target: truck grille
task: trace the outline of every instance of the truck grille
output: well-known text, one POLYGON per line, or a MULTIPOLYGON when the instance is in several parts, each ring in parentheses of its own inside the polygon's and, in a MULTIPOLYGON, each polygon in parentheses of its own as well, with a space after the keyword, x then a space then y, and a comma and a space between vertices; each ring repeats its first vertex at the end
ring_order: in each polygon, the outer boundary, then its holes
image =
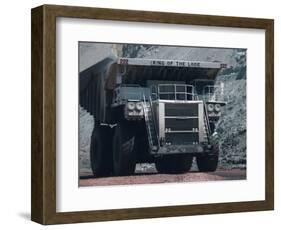
POLYGON ((166 142, 168 142, 172 144, 173 145, 185 145, 192 144, 196 142, 198 142, 199 136, 198 138, 198 133, 166 133, 166 142))
POLYGON ((165 127, 172 130, 192 130, 194 128, 198 128, 198 118, 181 119, 177 118, 167 118, 166 116, 165 121, 165 127))
POLYGON ((167 103, 166 105, 165 103, 165 116, 198 116, 198 104, 196 103, 191 103, 171 104, 167 103))
POLYGON ((165 139, 166 143, 170 143, 172 145, 184 145, 191 144, 199 142, 199 138, 198 109, 198 103, 166 103, 165 106, 165 139))

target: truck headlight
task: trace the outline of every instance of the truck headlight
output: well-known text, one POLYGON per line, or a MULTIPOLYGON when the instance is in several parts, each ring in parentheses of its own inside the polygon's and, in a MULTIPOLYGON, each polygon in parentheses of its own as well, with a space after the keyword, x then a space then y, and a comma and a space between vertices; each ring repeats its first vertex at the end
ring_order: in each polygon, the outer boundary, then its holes
POLYGON ((134 102, 128 102, 127 105, 128 110, 134 110, 136 106, 134 102))
POLYGON ((141 111, 143 107, 142 104, 142 102, 137 102, 135 105, 136 110, 141 111))
POLYGON ((215 111, 218 112, 221 110, 221 105, 219 104, 215 104, 215 111))
POLYGON ((214 109, 214 105, 212 104, 208 104, 207 108, 209 112, 212 112, 214 109))

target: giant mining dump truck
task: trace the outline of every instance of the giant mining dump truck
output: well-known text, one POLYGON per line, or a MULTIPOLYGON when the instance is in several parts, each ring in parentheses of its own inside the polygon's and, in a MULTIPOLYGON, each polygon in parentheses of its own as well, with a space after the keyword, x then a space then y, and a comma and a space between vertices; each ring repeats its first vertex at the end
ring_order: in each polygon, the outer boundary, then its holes
POLYGON ((87 110, 94 118, 94 127, 91 137, 90 155, 92 171, 95 176, 118 175, 129 175, 134 173, 136 163, 154 163, 159 173, 181 173, 189 171, 195 157, 199 171, 207 172, 217 170, 219 151, 216 139, 215 124, 221 115, 221 108, 226 103, 223 99, 223 84, 215 84, 215 79, 221 68, 226 68, 226 64, 217 62, 208 62, 156 59, 130 58, 116 58, 108 57, 80 73, 79 88, 79 100, 80 106, 87 110))

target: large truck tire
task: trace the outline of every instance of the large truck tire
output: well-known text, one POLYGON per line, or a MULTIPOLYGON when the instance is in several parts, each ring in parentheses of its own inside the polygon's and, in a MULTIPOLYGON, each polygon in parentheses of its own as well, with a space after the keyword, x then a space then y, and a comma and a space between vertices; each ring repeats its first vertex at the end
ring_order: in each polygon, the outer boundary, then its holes
POLYGON ((169 173, 173 174, 178 173, 184 173, 189 171, 192 165, 193 159, 193 158, 194 157, 185 155, 181 154, 183 155, 174 155, 164 156, 156 160, 155 164, 156 168, 159 173, 169 173))
POLYGON ((97 125, 93 130, 91 138, 90 153, 91 168, 95 177, 107 176, 111 174, 112 173, 113 165, 112 147, 110 143, 111 143, 112 137, 112 130, 110 127, 97 125))
POLYGON ((115 128, 115 130, 113 138, 113 170, 115 175, 117 175, 121 176, 133 174, 135 170, 136 160, 136 154, 134 148, 135 140, 134 131, 132 125, 127 122, 119 122, 115 128))
POLYGON ((216 143, 212 148, 211 153, 203 156, 200 156, 196 157, 197 167, 198 165, 198 170, 201 172, 212 172, 216 171, 217 167, 218 167, 219 151, 219 147, 216 143))

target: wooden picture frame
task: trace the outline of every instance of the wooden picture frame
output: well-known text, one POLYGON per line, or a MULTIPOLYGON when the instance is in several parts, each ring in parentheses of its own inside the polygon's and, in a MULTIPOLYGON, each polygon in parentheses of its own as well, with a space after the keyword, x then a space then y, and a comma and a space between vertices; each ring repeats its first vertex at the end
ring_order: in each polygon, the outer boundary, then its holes
POLYGON ((123 10, 81 7, 48 5, 44 5, 32 9, 32 121, 32 190, 31 220, 43 224, 55 224, 84 222, 150 218, 207 214, 239 212, 249 211, 274 210, 274 72, 274 20, 266 19, 231 17, 187 14, 123 10), (56 17, 65 17, 91 19, 114 20, 137 22, 162 23, 228 27, 265 29, 266 42, 265 47, 266 84, 265 117, 266 130, 265 139, 266 146, 265 155, 265 201, 258 201, 189 205, 156 207, 121 209, 93 211, 65 212, 56 212, 56 21, 56 17))

